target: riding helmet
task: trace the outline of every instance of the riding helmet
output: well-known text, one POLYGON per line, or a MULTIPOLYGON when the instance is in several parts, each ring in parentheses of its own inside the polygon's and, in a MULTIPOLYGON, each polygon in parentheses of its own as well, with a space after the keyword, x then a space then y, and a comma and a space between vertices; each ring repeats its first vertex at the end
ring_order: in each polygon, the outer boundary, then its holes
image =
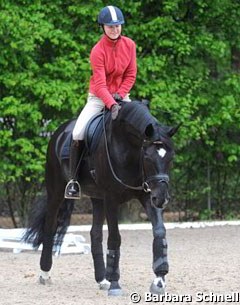
POLYGON ((99 25, 106 25, 110 26, 115 25, 120 25, 125 23, 123 14, 121 10, 118 7, 114 6, 105 6, 100 12, 98 16, 98 21, 99 25))

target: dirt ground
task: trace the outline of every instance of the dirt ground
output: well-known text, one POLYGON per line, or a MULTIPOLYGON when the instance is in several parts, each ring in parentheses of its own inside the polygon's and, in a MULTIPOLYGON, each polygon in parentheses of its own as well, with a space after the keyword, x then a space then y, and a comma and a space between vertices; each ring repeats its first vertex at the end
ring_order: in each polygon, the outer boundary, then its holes
MULTIPOLYGON (((49 286, 44 286, 37 283, 40 252, 23 252, 19 254, 14 254, 10 251, 0 251, 0 305, 43 305, 68 305, 90 305, 94 304, 103 305, 109 304, 118 305, 133 304, 130 298, 131 293, 137 292, 142 298, 139 304, 149 303, 146 294, 154 277, 151 267, 152 259, 152 235, 150 230, 145 231, 122 231, 121 264, 121 278, 120 283, 125 294, 120 297, 108 297, 106 292, 99 290, 94 280, 92 259, 90 254, 80 255, 62 255, 58 258, 54 257, 54 263, 52 273, 53 284, 49 286)), ((239 275, 240 265, 240 245, 239 241, 240 231, 240 226, 226 226, 220 227, 193 229, 175 229, 167 231, 169 250, 170 271, 167 277, 167 291, 170 299, 163 304, 215 304, 209 301, 212 294, 214 298, 218 294, 225 295, 234 292, 240 292, 240 279, 239 275), (182 296, 186 298, 182 301, 176 302, 182 296), (205 302, 200 302, 203 293, 205 302)), ((86 237, 86 242, 89 242, 89 232, 79 233, 86 237)), ((228 297, 217 304, 230 304, 228 297)), ((153 299, 155 303, 163 303, 159 300, 153 299)), ((104 241, 106 245, 106 231, 104 241)))

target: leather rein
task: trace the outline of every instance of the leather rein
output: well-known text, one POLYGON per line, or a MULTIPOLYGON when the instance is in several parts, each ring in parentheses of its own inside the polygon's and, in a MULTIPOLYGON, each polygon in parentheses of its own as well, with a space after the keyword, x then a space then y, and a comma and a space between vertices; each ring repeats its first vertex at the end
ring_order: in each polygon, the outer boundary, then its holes
MULTIPOLYGON (((140 191, 143 191, 147 193, 151 193, 151 189, 149 185, 149 183, 153 181, 162 182, 166 183, 168 186, 169 180, 169 176, 166 174, 158 174, 147 177, 145 181, 144 180, 144 175, 145 177, 143 163, 142 161, 142 175, 143 181, 141 185, 137 186, 132 186, 125 183, 118 177, 112 165, 110 156, 109 151, 107 139, 105 121, 105 109, 103 112, 103 123, 104 139, 107 156, 109 166, 112 174, 115 180, 123 186, 129 189, 140 191)), ((144 151, 142 145, 141 149, 142 159, 143 160, 144 151)), ((156 142, 149 142, 154 144, 156 142)), ((156 143, 158 142, 157 140, 156 143)))

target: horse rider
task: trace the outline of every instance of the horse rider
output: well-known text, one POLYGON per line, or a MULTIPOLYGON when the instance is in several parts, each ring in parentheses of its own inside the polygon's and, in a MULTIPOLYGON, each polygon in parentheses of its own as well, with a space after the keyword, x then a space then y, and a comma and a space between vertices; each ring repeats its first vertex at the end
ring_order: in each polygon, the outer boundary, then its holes
POLYGON ((72 199, 79 199, 81 196, 81 189, 77 177, 77 168, 84 145, 84 133, 87 123, 93 116, 102 111, 104 107, 110 108, 112 120, 117 118, 120 107, 117 101, 125 101, 130 102, 129 93, 135 82, 137 73, 136 52, 136 45, 134 41, 125 36, 121 35, 124 18, 122 11, 118 7, 112 6, 106 6, 100 12, 98 16, 98 23, 103 31, 103 35, 92 49, 90 55, 90 59, 92 74, 90 79, 89 90, 87 101, 76 122, 72 135, 73 140, 70 149, 70 161, 69 165, 70 173, 70 179, 65 188, 65 198, 72 199))

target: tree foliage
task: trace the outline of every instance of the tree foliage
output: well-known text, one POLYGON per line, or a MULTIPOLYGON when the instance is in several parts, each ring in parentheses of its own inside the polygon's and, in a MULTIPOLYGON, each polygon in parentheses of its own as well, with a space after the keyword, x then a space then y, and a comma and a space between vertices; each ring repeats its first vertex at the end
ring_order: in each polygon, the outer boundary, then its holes
MULTIPOLYGON (((222 217, 231 211, 237 214, 239 210, 240 191, 239 187, 240 125, 240 4, 238 0, 158 0, 129 1, 120 0, 113 3, 123 10, 127 22, 122 32, 137 41, 138 75, 136 84, 132 92, 132 96, 150 99, 152 112, 165 124, 176 124, 182 121, 183 125, 175 139, 177 153, 172 178, 173 208, 201 212, 210 207, 216 215, 222 217)), ((62 122, 78 114, 85 103, 90 75, 89 52, 98 39, 101 32, 96 23, 97 14, 102 7, 109 4, 105 1, 46 0, 2 0, 0 6, 0 148, 1 155, 0 166, 1 202, 7 202, 15 211, 17 202, 21 202, 21 210, 27 211, 30 204, 41 189, 44 181, 44 165, 48 135, 62 122)))

